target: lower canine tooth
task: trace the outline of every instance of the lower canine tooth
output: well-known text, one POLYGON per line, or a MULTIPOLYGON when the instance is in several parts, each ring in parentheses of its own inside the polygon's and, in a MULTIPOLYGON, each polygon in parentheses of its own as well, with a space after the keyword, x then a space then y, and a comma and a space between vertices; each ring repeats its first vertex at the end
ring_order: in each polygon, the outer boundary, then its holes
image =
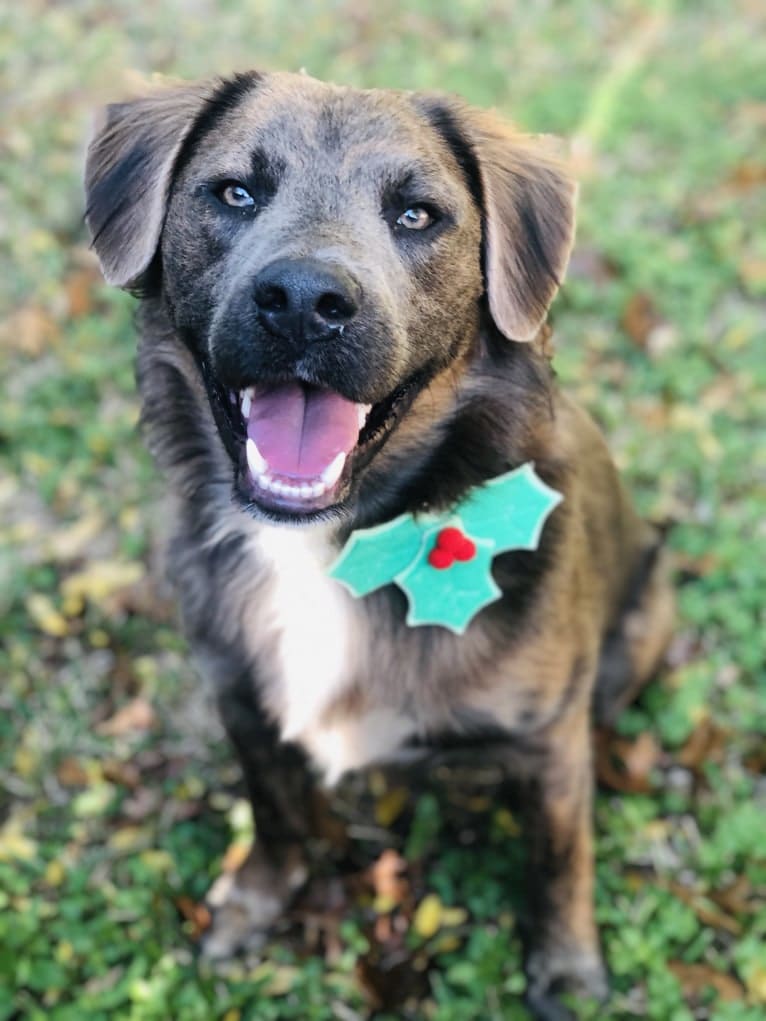
POLYGON ((346 456, 345 452, 340 452, 330 464, 325 468, 320 477, 325 486, 329 488, 333 486, 339 479, 344 467, 346 456))
POLYGON ((253 475, 258 476, 262 475, 266 470, 268 466, 266 461, 262 456, 255 443, 251 438, 248 438, 246 444, 246 455, 249 468, 253 475))

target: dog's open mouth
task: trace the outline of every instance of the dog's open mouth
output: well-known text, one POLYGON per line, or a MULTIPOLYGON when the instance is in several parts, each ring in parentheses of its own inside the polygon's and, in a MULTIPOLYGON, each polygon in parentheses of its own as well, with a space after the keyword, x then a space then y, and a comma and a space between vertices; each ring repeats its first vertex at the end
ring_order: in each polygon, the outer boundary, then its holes
POLYGON ((277 496, 298 507, 314 505, 332 495, 339 484, 346 463, 365 425, 372 406, 353 402, 333 391, 310 387, 298 380, 271 387, 251 387, 239 393, 240 410, 246 429, 246 457, 250 478, 258 494, 277 496))
POLYGON ((234 431, 244 443, 242 482, 249 498, 265 510, 290 516, 310 515, 339 503, 347 494, 353 470, 379 447, 413 399, 420 381, 419 375, 409 380, 376 405, 356 402, 333 390, 313 385, 297 379, 271 384, 259 383, 231 394, 232 411, 239 410, 239 418, 234 431))

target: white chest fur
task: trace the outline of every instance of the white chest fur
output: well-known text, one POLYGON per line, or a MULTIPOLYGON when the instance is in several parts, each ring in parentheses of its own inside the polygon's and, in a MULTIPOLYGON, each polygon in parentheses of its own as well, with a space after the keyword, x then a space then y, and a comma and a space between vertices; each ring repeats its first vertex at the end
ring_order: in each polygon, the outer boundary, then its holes
POLYGON ((318 528, 307 530, 274 527, 260 529, 257 539, 259 559, 268 565, 272 579, 266 604, 257 609, 267 615, 277 637, 277 657, 276 670, 280 688, 277 697, 282 735, 287 740, 296 740, 349 685, 352 673, 351 648, 353 608, 343 589, 325 574, 333 556, 324 531, 318 528))
POLYGON ((302 744, 324 772, 326 781, 333 784, 346 771, 386 757, 415 729, 411 722, 390 706, 369 706, 342 718, 322 719, 329 707, 359 682, 366 621, 357 604, 338 583, 326 575, 335 554, 322 527, 303 530, 265 526, 255 538, 259 561, 267 565, 272 578, 265 603, 257 608, 260 617, 264 615, 277 642, 275 672, 278 688, 275 699, 282 737, 302 744))

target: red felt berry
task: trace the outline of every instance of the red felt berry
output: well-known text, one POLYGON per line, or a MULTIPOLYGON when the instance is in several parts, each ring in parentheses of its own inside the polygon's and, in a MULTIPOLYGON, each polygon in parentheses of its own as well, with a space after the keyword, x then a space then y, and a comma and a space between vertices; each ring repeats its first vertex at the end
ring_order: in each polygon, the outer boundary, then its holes
POLYGON ((437 569, 442 570, 450 567, 453 563, 455 558, 452 553, 439 547, 434 547, 430 552, 428 556, 428 561, 431 566, 437 569))
POLYGON ((442 550, 449 552, 454 556, 465 540, 465 536, 459 528, 455 527, 446 527, 439 532, 437 538, 437 547, 442 550))
POLYGON ((459 561, 469 561, 476 555, 476 545, 472 540, 464 536, 460 545, 454 552, 455 559, 459 561))

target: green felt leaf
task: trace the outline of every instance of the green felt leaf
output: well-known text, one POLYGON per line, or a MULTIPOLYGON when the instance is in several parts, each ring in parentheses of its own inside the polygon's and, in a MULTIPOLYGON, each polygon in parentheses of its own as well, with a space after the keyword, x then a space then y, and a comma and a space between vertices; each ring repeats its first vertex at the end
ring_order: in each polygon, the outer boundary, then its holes
POLYGON ((545 484, 535 472, 532 464, 528 463, 477 488, 456 508, 463 522, 466 533, 474 539, 487 539, 493 541, 495 553, 516 549, 536 550, 546 518, 564 497, 545 484))
POLYGON ((407 624, 411 626, 435 624, 461 634, 480 609, 501 597, 501 592, 491 576, 492 559, 497 553, 513 549, 536 549, 545 521, 563 497, 543 482, 528 463, 475 489, 456 507, 440 515, 415 516, 406 514, 379 526, 354 532, 330 571, 330 576, 345 585, 354 596, 361 597, 384 585, 394 582, 406 593, 409 604, 407 624), (470 561, 456 562, 441 571, 427 562, 439 532, 447 526, 456 526, 476 544, 476 556, 470 561))
POLYGON ((415 518, 409 513, 375 527, 356 531, 352 534, 342 552, 329 570, 329 575, 345 585, 354 596, 361 597, 394 580, 395 576, 407 568, 414 560, 422 546, 424 533, 433 525, 434 518, 430 516, 415 518))
MULTIPOLYGON (((476 540, 476 555, 469 561, 455 562, 448 568, 440 570, 428 563, 428 556, 444 523, 440 522, 428 531, 415 561, 395 579, 408 598, 409 610, 406 621, 411 627, 435 623, 461 635, 481 608, 498 599, 502 593, 491 576, 491 564, 495 552, 492 542, 485 540, 476 540)), ((461 522, 449 521, 460 527, 461 522)))

